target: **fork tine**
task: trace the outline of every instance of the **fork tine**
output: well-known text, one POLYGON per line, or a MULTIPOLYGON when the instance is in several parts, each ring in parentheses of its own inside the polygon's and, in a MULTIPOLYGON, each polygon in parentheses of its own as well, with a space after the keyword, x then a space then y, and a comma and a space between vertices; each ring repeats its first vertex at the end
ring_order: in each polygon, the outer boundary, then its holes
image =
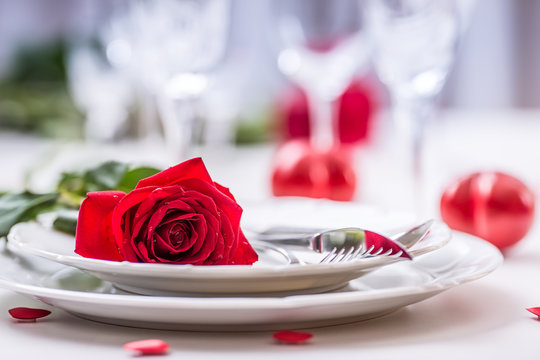
POLYGON ((329 259, 333 256, 334 256, 337 250, 335 247, 327 254, 326 254, 320 262, 320 263, 324 263, 329 262, 329 259))
POLYGON ((373 251, 374 247, 374 245, 372 245, 372 246, 365 250, 362 254, 362 256, 371 255, 371 251, 373 251))
POLYGON ((328 261, 330 263, 334 262, 338 262, 340 260, 336 260, 338 259, 344 254, 345 250, 343 247, 339 252, 328 261))
POLYGON ((368 257, 379 256, 385 256, 393 258, 398 258, 402 255, 403 251, 399 251, 392 255, 393 250, 389 249, 383 252, 383 248, 378 248, 375 252, 375 246, 373 245, 365 250, 364 244, 361 244, 357 249, 352 247, 347 250, 343 248, 339 250, 335 247, 319 262, 322 263, 333 263, 349 261, 368 257))
POLYGON ((350 257, 353 252, 354 254, 355 249, 354 247, 350 247, 341 257, 342 258, 335 260, 338 262, 342 262, 347 261, 350 257))
POLYGON ((357 258, 361 258, 363 257, 362 255, 364 251, 364 245, 362 244, 360 244, 360 246, 352 251, 348 256, 347 258, 342 258, 341 262, 342 261, 348 261, 353 260, 357 258))

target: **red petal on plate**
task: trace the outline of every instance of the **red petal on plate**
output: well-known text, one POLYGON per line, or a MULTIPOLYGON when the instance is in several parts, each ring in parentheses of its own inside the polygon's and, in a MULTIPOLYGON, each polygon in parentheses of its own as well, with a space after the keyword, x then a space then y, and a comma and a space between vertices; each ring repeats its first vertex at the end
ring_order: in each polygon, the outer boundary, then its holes
POLYGON ((288 343, 302 343, 308 340, 313 337, 313 334, 305 332, 301 332, 288 330, 283 330, 285 331, 280 331, 276 332, 273 334, 273 338, 281 342, 288 343))
POLYGON ((167 353, 169 349, 169 345, 165 341, 157 339, 148 339, 146 340, 142 340, 130 342, 123 345, 124 349, 135 352, 139 355, 162 355, 167 353))
POLYGON ((20 320, 33 320, 47 316, 51 313, 49 310, 32 308, 21 307, 17 307, 8 310, 9 314, 15 319, 20 320))
POLYGON ((537 316, 538 316, 538 320, 540 320, 540 307, 531 307, 533 308, 529 308, 525 309, 527 310, 537 316))

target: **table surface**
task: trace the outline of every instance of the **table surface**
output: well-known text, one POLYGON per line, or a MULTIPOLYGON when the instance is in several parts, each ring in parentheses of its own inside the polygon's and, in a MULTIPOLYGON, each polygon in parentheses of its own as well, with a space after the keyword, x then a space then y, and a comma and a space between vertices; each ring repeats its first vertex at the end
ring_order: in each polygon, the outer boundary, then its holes
MULTIPOLYGON (((272 340, 271 332, 218 333, 146 330, 102 324, 81 319, 55 308, 52 315, 35 323, 17 323, 10 319, 6 309, 18 306, 48 307, 38 301, 0 289, 0 353, 3 359, 25 359, 48 358, 63 359, 132 358, 121 345, 137 339, 158 338, 166 341, 172 346, 168 358, 211 359, 296 358, 326 359, 330 357, 376 359, 453 359, 457 358, 506 359, 512 356, 521 359, 538 359, 536 344, 540 323, 525 308, 540 306, 540 289, 533 286, 535 273, 540 272, 539 216, 527 237, 505 254, 505 262, 498 270, 484 278, 456 288, 378 319, 338 326, 310 329, 314 336, 310 343, 302 345, 279 345, 272 340)), ((533 111, 494 111, 486 112, 455 111, 443 113, 443 118, 428 136, 426 168, 431 194, 427 201, 426 209, 436 218, 436 200, 441 188, 454 177, 472 170, 495 169, 509 172, 521 178, 536 192, 540 189, 539 143, 535 139, 540 133, 540 113, 533 111)), ((34 189, 45 188, 53 181, 51 176, 68 163, 86 164, 92 156, 112 156, 126 160, 149 161, 163 166, 163 158, 156 155, 155 148, 134 147, 127 144, 120 146, 96 146, 72 143, 60 145, 47 140, 0 132, 0 165, 2 170, 0 189, 20 189, 26 181, 34 189), (33 176, 25 174, 31 168, 33 176)), ((273 148, 262 146, 237 149, 200 149, 215 180, 228 185, 239 199, 262 200, 269 196, 268 180, 273 148)), ((356 201, 384 206, 398 206, 397 195, 385 190, 386 180, 396 167, 391 148, 381 125, 380 133, 370 146, 361 147, 357 159, 361 188, 356 201)))

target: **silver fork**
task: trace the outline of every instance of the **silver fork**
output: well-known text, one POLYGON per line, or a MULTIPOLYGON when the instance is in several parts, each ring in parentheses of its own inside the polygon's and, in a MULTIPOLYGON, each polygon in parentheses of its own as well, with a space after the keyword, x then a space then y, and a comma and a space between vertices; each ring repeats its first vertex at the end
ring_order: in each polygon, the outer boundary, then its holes
POLYGON ((360 245, 356 250, 353 246, 347 250, 344 247, 340 249, 337 247, 332 248, 332 250, 326 254, 320 263, 334 263, 354 260, 363 258, 379 256, 386 256, 392 258, 399 258, 404 252, 404 250, 400 250, 394 253, 394 249, 389 249, 385 251, 381 248, 375 249, 375 246, 373 245, 366 249, 364 245, 360 245))
POLYGON ((290 255, 291 263, 302 263, 291 251, 276 245, 283 245, 308 247, 317 252, 325 254, 320 263, 333 263, 347 261, 376 256, 385 256, 397 259, 400 258, 413 259, 405 248, 409 248, 425 237, 434 221, 430 220, 399 235, 393 240, 383 235, 368 230, 357 228, 346 228, 326 231, 307 236, 299 236, 290 232, 283 234, 278 231, 256 235, 257 239, 267 244, 277 251, 290 255))

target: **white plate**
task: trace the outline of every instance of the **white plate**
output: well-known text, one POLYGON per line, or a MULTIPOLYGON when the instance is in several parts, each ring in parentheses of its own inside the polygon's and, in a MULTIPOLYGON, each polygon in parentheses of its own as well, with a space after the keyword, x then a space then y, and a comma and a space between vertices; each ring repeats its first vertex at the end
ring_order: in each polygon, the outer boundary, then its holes
POLYGON ((343 289, 330 293, 287 296, 257 297, 157 297, 123 294, 109 283, 98 279, 82 271, 30 255, 16 256, 1 245, 0 250, 0 286, 22 294, 28 295, 84 318, 114 324, 148 328, 221 331, 291 329, 344 323, 377 317, 430 297, 450 288, 481 277, 493 271, 502 261, 502 256, 496 248, 486 242, 471 236, 454 232, 454 238, 447 246, 423 256, 412 262, 399 262, 380 269, 352 281, 343 289))
MULTIPOLYGON (((15 226, 8 236, 10 249, 22 251, 87 271, 100 279, 113 282, 117 287, 134 293, 152 295, 175 295, 188 293, 223 294, 245 294, 289 292, 310 293, 327 291, 344 286, 348 281, 360 277, 377 268, 396 261, 394 258, 379 257, 329 264, 317 264, 322 255, 309 250, 296 250, 295 255, 309 264, 305 265, 290 265, 288 260, 278 253, 270 250, 257 249, 261 259, 253 266, 200 266, 119 262, 84 258, 74 253, 74 237, 53 230, 39 223, 22 223, 15 226)), ((270 226, 278 224, 286 225, 297 224, 301 226, 331 224, 340 225, 339 221, 349 220, 348 225, 362 226, 387 233, 404 229, 407 222, 402 215, 378 211, 355 204, 339 203, 327 201, 297 200, 285 200, 283 201, 272 201, 266 204, 248 207, 245 211, 245 215, 251 225, 244 225, 251 228, 258 228, 266 224, 270 226)), ((441 223, 436 223, 433 227, 428 241, 424 241, 419 245, 432 248, 437 248, 447 243, 451 235, 447 227, 441 223)), ((412 254, 418 251, 422 249, 413 249, 412 254)))

